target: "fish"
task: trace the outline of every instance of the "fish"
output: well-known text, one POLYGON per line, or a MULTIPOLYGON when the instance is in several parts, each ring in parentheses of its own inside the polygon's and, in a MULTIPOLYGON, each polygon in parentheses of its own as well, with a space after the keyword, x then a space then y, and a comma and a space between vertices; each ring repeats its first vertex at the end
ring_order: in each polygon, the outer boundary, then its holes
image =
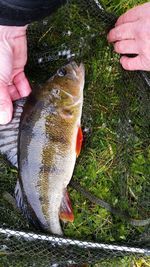
POLYGON ((74 218, 67 187, 72 177, 77 157, 79 156, 82 144, 83 137, 81 127, 81 120, 83 101, 83 93, 85 78, 85 69, 83 63, 78 64, 74 61, 71 62, 60 68, 57 71, 51 78, 47 80, 43 86, 35 89, 27 99, 18 100, 14 104, 14 115, 12 121, 6 125, 0 125, 0 153, 4 155, 12 164, 18 168, 18 179, 15 190, 15 196, 18 206, 26 217, 47 232, 57 235, 63 234, 60 220, 73 222, 74 218))

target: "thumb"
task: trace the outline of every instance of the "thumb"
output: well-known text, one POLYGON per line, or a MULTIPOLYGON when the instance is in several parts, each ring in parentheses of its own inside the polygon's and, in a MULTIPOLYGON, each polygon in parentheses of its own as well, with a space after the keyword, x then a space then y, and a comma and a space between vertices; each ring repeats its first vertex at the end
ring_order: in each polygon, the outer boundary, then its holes
POLYGON ((31 88, 27 79, 23 71, 19 73, 14 77, 13 82, 21 97, 25 97, 29 95, 31 91, 31 88))
POLYGON ((4 85, 4 83, 0 81, 0 124, 6 124, 10 121, 12 117, 13 107, 11 99, 7 89, 8 89, 6 85, 5 83, 4 85))

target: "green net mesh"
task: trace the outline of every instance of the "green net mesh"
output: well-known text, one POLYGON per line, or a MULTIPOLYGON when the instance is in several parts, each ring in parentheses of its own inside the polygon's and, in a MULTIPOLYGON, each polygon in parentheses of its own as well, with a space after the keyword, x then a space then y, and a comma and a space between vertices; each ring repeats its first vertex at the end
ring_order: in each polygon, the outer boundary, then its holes
POLYGON ((92 266, 117 266, 133 266, 135 258, 149 259, 150 251, 150 81, 148 73, 142 72, 128 72, 123 70, 119 63, 119 56, 114 53, 112 47, 107 43, 106 34, 116 20, 115 16, 105 11, 99 0, 70 0, 52 15, 42 21, 31 24, 28 30, 28 62, 26 71, 31 83, 42 83, 54 73, 60 67, 73 58, 77 61, 84 63, 86 71, 82 124, 84 136, 84 141, 81 154, 77 161, 73 177, 73 181, 77 182, 94 196, 105 202, 104 206, 100 203, 99 205, 88 199, 78 190, 72 184, 69 188, 75 217, 74 223, 63 225, 64 238, 60 238, 38 232, 18 211, 9 195, 13 196, 17 177, 17 170, 8 164, 2 156, 0 163, 1 190, 0 243, 0 261, 3 266, 12 266, 16 267, 25 266, 79 266, 87 263, 92 266))

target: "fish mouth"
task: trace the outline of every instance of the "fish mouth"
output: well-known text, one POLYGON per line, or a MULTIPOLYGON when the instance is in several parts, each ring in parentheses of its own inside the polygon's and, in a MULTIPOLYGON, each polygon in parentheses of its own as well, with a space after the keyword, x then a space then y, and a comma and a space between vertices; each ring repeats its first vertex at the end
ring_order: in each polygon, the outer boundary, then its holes
POLYGON ((82 71, 80 72, 85 73, 85 68, 83 63, 81 62, 79 66, 79 71, 82 71))
POLYGON ((78 65, 75 61, 71 61, 73 62, 70 62, 70 64, 75 72, 76 72, 76 74, 80 73, 84 74, 85 70, 83 63, 80 63, 78 67, 78 65))

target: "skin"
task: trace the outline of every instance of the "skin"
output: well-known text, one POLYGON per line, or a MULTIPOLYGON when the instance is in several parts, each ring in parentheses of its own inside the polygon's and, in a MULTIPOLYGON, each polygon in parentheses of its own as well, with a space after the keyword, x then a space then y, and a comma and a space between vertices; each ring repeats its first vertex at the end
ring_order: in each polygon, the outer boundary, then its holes
POLYGON ((83 65, 77 66, 75 62, 72 62, 64 67, 65 72, 64 76, 60 75, 62 71, 53 76, 42 88, 36 91, 29 99, 26 105, 21 119, 19 145, 19 157, 18 161, 20 178, 20 183, 24 198, 29 208, 34 216, 38 220, 41 227, 47 231, 60 235, 62 234, 59 219, 59 214, 61 202, 67 186, 72 176, 73 171, 76 159, 76 143, 78 130, 80 123, 83 99, 84 73, 84 69, 83 65))
POLYGON ((28 95, 31 91, 31 89, 27 79, 24 73, 24 67, 26 63, 27 59, 27 51, 26 30, 27 26, 22 27, 8 26, 0 26, 0 124, 7 124, 11 120, 12 116, 13 108, 12 101, 28 95))
POLYGON ((116 53, 123 54, 136 54, 135 58, 130 58, 127 56, 121 56, 120 61, 123 68, 127 70, 141 70, 150 71, 150 2, 140 5, 131 9, 119 17, 116 23, 114 28, 109 32, 107 37, 108 41, 114 45, 114 49, 116 53))

